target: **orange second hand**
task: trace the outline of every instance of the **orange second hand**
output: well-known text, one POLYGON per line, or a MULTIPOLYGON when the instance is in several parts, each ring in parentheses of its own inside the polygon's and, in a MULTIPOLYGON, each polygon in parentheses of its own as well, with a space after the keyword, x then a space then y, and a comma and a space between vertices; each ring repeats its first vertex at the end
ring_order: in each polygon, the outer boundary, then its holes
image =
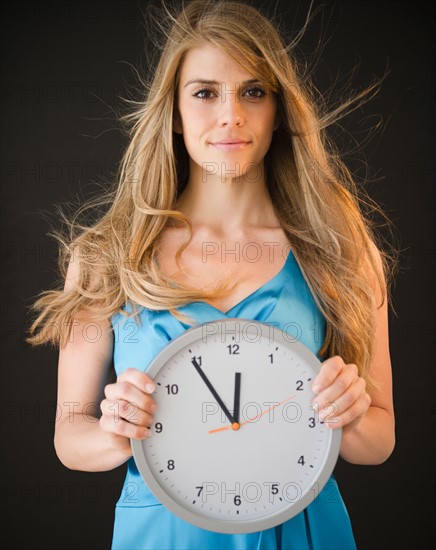
POLYGON ((295 394, 294 395, 289 397, 282 401, 277 404, 273 405, 272 406, 261 413, 249 419, 242 423, 240 423, 240 426, 242 426, 258 418, 259 418, 273 409, 294 398, 295 394))
POLYGON ((227 426, 212 430, 209 430, 208 434, 209 433, 214 433, 223 431, 228 430, 233 426, 229 425, 231 426, 227 426))
MULTIPOLYGON (((296 394, 293 395, 278 403, 270 407, 261 413, 251 418, 244 422, 240 423, 239 424, 240 427, 258 418, 259 418, 273 409, 281 405, 294 398, 296 394)), ((228 430, 233 427, 231 426, 233 425, 227 426, 208 431, 209 434, 223 431, 228 430)))

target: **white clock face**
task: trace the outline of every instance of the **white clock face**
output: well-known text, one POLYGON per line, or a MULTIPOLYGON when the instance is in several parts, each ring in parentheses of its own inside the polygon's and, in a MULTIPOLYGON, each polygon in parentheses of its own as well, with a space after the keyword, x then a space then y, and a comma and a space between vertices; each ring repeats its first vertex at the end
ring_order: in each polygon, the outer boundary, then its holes
POLYGON ((341 429, 332 430, 320 421, 312 403, 314 396, 310 386, 320 367, 318 359, 304 346, 272 325, 241 319, 225 319, 192 328, 170 343, 151 364, 147 372, 156 383, 155 398, 157 405, 151 437, 145 440, 132 440, 133 453, 140 473, 156 497, 174 513, 197 526, 217 532, 232 533, 246 533, 269 528, 289 519, 306 507, 320 492, 333 471, 339 452, 341 429))

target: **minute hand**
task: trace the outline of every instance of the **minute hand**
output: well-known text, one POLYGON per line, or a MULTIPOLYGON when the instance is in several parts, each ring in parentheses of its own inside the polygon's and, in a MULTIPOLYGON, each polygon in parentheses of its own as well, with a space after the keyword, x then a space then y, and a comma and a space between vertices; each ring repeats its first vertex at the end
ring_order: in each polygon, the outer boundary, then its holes
POLYGON ((203 380, 216 400, 219 405, 222 409, 229 420, 233 424, 237 424, 236 420, 231 414, 222 400, 199 365, 195 357, 192 359, 192 363, 203 380))

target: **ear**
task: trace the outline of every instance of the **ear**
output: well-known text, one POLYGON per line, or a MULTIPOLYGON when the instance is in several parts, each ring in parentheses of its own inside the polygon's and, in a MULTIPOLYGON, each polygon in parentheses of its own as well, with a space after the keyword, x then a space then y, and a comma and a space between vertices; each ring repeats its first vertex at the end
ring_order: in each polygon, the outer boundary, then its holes
POLYGON ((177 107, 174 108, 173 119, 173 131, 178 134, 183 134, 183 128, 182 126, 180 114, 177 107))

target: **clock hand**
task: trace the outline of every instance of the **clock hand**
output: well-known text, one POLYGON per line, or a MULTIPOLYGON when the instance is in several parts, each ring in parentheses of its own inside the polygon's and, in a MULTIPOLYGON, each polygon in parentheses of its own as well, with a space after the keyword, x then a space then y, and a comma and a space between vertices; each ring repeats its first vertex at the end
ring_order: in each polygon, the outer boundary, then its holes
POLYGON ((235 430, 239 430, 239 423, 235 419, 230 413, 222 400, 199 365, 195 357, 192 359, 192 363, 203 380, 215 398, 217 402, 224 412, 232 425, 230 427, 235 430))
MULTIPOLYGON (((240 427, 257 419, 266 414, 273 409, 287 402, 296 397, 296 394, 293 395, 280 402, 273 405, 264 411, 257 415, 239 424, 240 427)), ((208 431, 209 434, 215 433, 223 431, 230 429, 231 426, 225 426, 223 427, 211 430, 208 431)))
POLYGON ((239 423, 240 403, 240 391, 241 377, 241 373, 237 372, 235 374, 235 386, 234 399, 233 416, 236 423, 239 423))

